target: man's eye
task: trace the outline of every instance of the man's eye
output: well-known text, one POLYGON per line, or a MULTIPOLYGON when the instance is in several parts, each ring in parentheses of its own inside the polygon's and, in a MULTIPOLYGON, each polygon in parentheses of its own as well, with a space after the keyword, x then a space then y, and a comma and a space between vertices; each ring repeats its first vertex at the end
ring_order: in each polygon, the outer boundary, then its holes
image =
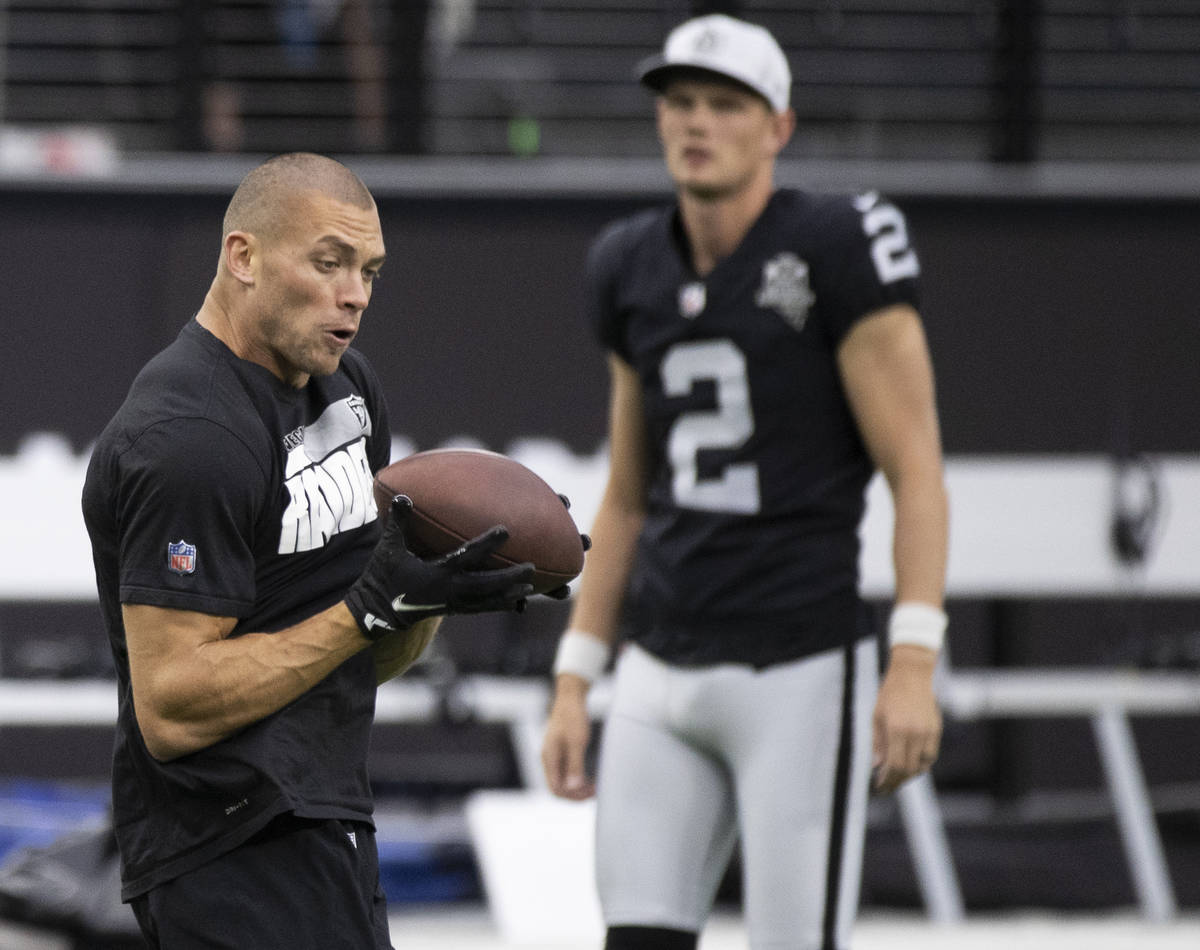
POLYGON ((338 266, 338 261, 334 260, 324 259, 317 262, 319 268, 326 271, 334 271, 338 266))

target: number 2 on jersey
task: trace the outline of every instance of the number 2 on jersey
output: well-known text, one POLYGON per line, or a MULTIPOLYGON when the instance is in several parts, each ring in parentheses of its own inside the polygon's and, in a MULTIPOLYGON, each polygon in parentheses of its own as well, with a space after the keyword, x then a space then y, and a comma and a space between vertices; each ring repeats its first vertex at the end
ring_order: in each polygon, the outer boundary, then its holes
POLYGON ((755 432, 745 356, 729 339, 685 342, 672 347, 664 358, 661 369, 664 392, 670 396, 686 396, 699 381, 711 381, 715 384, 716 406, 713 410, 697 410, 683 413, 672 424, 668 438, 668 457, 672 472, 672 490, 675 503, 682 507, 753 515, 761 509, 757 465, 752 462, 733 463, 724 467, 718 477, 700 479, 697 454, 704 449, 737 449, 755 432))
POLYGON ((918 277, 919 265, 916 254, 910 246, 904 217, 894 205, 881 200, 878 193, 870 192, 855 198, 855 205, 862 215, 863 232, 871 239, 870 247, 872 260, 881 283, 887 284, 901 279, 918 277))

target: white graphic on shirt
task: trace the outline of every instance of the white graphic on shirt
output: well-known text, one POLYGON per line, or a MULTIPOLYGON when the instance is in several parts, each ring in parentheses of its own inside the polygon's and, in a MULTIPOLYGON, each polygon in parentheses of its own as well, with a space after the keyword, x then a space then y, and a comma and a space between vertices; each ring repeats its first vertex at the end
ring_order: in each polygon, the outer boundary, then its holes
POLYGON ((361 428, 369 434, 371 427, 369 414, 364 400, 361 396, 356 395, 352 395, 345 400, 347 408, 353 413, 361 428))
POLYGON ((284 486, 291 497, 282 517, 278 554, 291 554, 320 548, 337 534, 364 525, 377 518, 372 489, 373 478, 367 452, 367 438, 371 433, 371 419, 360 396, 352 396, 329 406, 317 421, 288 435, 284 486))

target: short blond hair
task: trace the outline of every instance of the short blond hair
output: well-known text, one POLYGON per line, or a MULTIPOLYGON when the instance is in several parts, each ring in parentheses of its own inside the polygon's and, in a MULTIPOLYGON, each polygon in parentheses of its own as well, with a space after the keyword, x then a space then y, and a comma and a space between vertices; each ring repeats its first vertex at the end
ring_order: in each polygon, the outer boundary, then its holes
POLYGON ((222 239, 235 230, 265 236, 276 234, 284 223, 292 200, 298 193, 316 191, 344 203, 367 209, 374 207, 374 200, 368 188, 356 174, 340 162, 318 153, 294 152, 275 156, 253 169, 245 176, 232 196, 223 220, 222 239))

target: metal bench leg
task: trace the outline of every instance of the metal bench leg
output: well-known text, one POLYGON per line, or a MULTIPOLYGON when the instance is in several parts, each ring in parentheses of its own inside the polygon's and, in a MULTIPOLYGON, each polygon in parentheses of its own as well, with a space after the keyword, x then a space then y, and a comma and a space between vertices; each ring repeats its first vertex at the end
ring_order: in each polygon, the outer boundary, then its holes
POLYGON ((957 923, 965 919, 964 904, 945 833, 933 783, 928 774, 923 774, 905 783, 897 792, 899 807, 919 884, 930 920, 940 923, 957 923))
POLYGON ((1138 759, 1133 734, 1127 717, 1121 708, 1113 706, 1104 709, 1092 717, 1092 723, 1113 802, 1135 889, 1145 917, 1153 921, 1169 920, 1176 916, 1177 907, 1154 814, 1138 759))
POLYGON ((541 747, 545 729, 545 716, 521 716, 509 721, 509 732, 519 773, 524 787, 529 790, 549 791, 541 762, 541 747))

